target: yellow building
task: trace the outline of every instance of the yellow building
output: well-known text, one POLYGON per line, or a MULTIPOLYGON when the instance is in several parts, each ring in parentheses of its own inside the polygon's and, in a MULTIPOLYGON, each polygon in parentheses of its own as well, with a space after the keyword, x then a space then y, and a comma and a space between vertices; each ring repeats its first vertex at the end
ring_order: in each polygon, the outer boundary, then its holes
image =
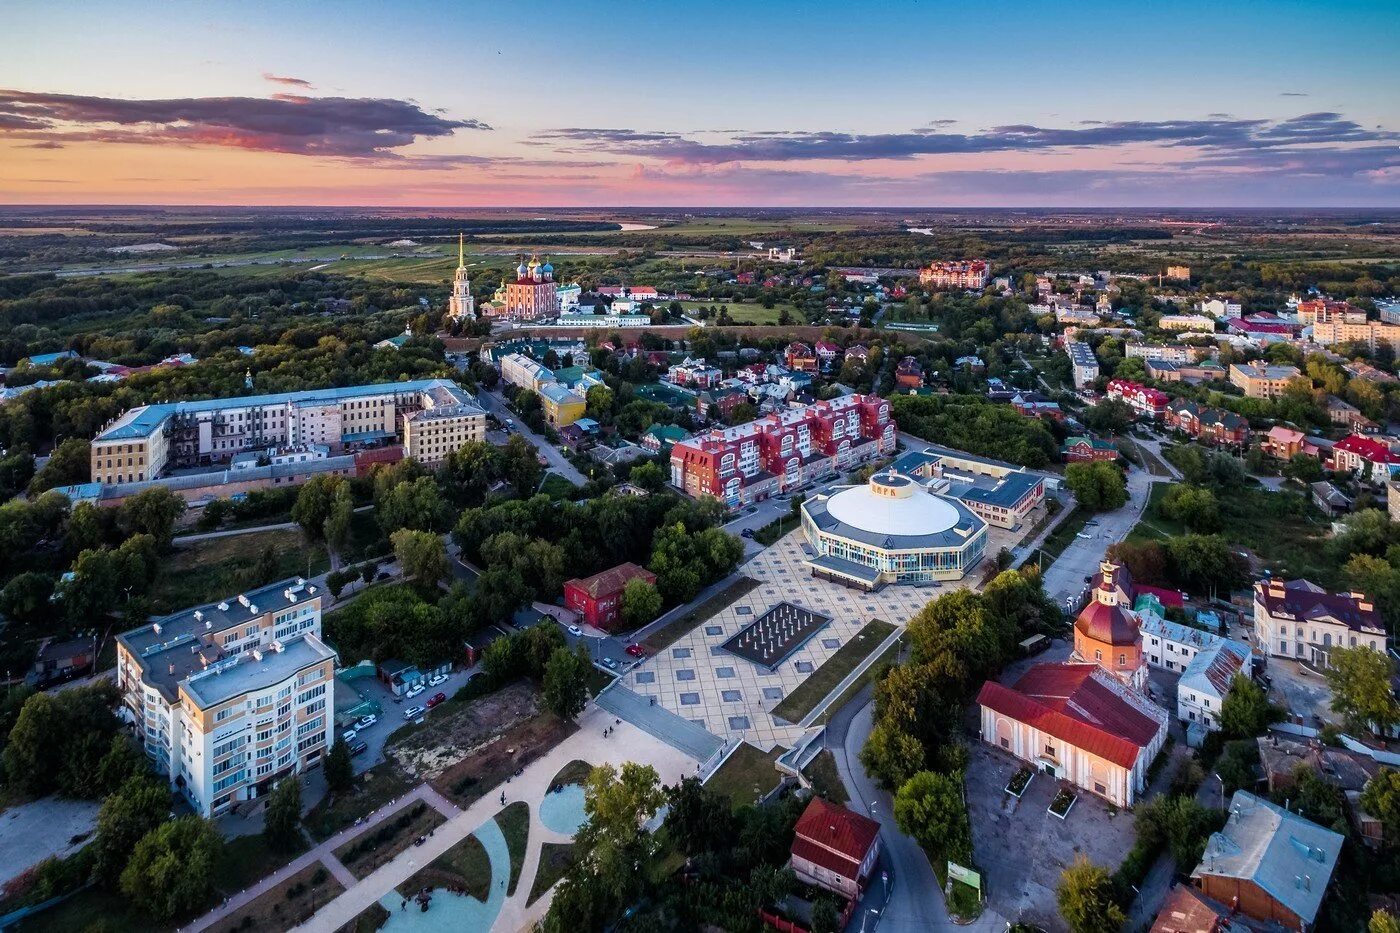
POLYGON ((1258 364, 1231 364, 1229 371, 1229 381, 1241 389, 1247 397, 1269 399, 1277 397, 1283 393, 1290 381, 1301 376, 1300 370, 1296 367, 1288 365, 1277 366, 1258 364))
POLYGON ((1367 321, 1359 322, 1335 319, 1327 322, 1319 321, 1313 325, 1312 341, 1322 346, 1332 346, 1345 343, 1357 343, 1365 345, 1372 353, 1381 345, 1389 345, 1392 350, 1400 351, 1400 325, 1389 324, 1376 321, 1367 321))
POLYGON ((135 736, 170 783, 204 817, 220 814, 237 802, 267 794, 278 779, 316 765, 333 742, 335 652, 321 642, 321 597, 317 587, 299 579, 282 581, 218 603, 185 610, 124 633, 117 637, 117 683, 122 695, 121 715, 135 726, 135 736))
POLYGON ((538 391, 547 422, 556 428, 568 426, 585 416, 586 400, 561 384, 552 382, 541 386, 538 391))

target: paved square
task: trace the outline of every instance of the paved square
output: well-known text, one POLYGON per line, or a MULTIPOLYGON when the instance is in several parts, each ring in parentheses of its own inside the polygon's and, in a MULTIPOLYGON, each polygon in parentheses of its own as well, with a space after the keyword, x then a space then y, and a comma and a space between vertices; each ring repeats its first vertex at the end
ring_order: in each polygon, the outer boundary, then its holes
MULTIPOLYGON (((790 747, 805 731, 799 726, 775 720, 770 711, 875 617, 901 627, 926 604, 946 592, 978 584, 984 567, 980 563, 963 581, 922 586, 897 585, 867 595, 812 576, 806 566, 805 539, 798 529, 754 557, 740 569, 760 585, 682 637, 668 650, 640 661, 626 684, 665 708, 698 722, 718 737, 741 737, 766 752, 779 744, 790 747), (786 601, 831 620, 779 662, 773 669, 743 661, 724 649, 725 633, 738 632, 769 608, 786 601), (728 701, 728 692, 737 692, 740 700, 728 701)), ((990 527, 987 561, 1002 547, 1012 547, 1034 523, 1034 516, 1017 534, 990 527)))

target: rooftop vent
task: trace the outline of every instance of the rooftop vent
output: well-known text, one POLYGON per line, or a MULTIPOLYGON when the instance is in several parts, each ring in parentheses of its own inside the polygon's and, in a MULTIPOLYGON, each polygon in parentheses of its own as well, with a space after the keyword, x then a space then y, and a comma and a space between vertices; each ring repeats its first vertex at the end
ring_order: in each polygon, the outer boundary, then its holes
POLYGON ((229 607, 228 603, 225 601, 221 601, 216 607, 221 611, 227 611, 229 607))
POLYGON ((241 605, 245 606, 249 606, 249 600, 246 594, 238 594, 237 600, 241 605))
POLYGON ((162 629, 161 624, 157 622, 152 624, 152 630, 154 634, 158 635, 162 633, 162 629))
POLYGON ((252 655, 255 661, 263 661, 263 654, 261 650, 255 647, 252 651, 252 655))
POLYGON ((250 614, 257 614, 258 608, 255 604, 249 603, 248 607, 250 611, 250 614))
POLYGON ((194 610, 193 616, 196 621, 202 621, 204 617, 202 611, 198 610, 194 610))

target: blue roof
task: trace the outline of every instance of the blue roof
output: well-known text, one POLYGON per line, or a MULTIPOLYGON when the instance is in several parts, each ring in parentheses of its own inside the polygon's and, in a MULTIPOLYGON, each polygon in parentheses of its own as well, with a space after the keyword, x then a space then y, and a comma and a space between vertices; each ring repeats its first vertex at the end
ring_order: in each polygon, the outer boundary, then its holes
POLYGON ((1003 477, 991 488, 969 484, 962 488, 965 484, 953 484, 953 488, 960 488, 954 494, 957 498, 985 503, 992 506, 1013 507, 1033 491, 1040 482, 1040 478, 1026 473, 1014 472, 1003 477))
POLYGON ((33 366, 41 366, 50 365, 61 360, 78 358, 78 354, 72 350, 66 350, 58 352, 34 355, 28 358, 29 364, 33 366))
POLYGON ((97 435, 96 440, 104 441, 142 438, 152 435, 171 415, 284 404, 337 401, 395 393, 420 393, 434 388, 443 387, 469 398, 469 394, 446 379, 428 379, 402 382, 342 387, 331 387, 293 392, 187 401, 141 406, 127 411, 111 426, 97 435))

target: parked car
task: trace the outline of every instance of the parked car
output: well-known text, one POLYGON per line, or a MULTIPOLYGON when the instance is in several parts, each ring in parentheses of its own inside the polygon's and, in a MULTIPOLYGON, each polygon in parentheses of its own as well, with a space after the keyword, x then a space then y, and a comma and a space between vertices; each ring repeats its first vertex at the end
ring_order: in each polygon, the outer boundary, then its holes
POLYGON ((428 682, 428 685, 434 687, 446 682, 448 679, 447 675, 439 673, 431 677, 428 682))
POLYGON ((345 743, 350 744, 357 740, 357 729, 353 728, 350 728, 343 733, 341 737, 345 743))
POLYGON ((445 693, 439 692, 434 695, 426 701, 426 708, 431 709, 446 701, 447 698, 445 693))
POLYGON ((419 682, 410 687, 404 694, 405 698, 411 699, 423 693, 426 689, 423 683, 419 682))
POLYGON ((583 637, 583 630, 577 625, 567 625, 567 631, 572 635, 576 637, 583 637))
POLYGON ((357 740, 349 746, 350 755, 353 757, 360 755, 368 750, 368 745, 362 740, 357 740))
POLYGON ((633 657, 640 658, 645 657, 646 653, 644 648, 638 643, 629 644, 625 649, 626 653, 633 657))
POLYGON ((741 531, 741 537, 752 539, 754 537, 754 532, 751 528, 746 528, 741 531))
POLYGON ((363 730, 373 726, 377 723, 377 715, 370 714, 363 717, 355 723, 355 729, 358 731, 363 730))
POLYGON ((603 664, 610 669, 616 669, 617 663, 612 657, 607 657, 603 659, 603 664))
POLYGON ((414 706, 410 707, 404 711, 404 718, 407 720, 413 720, 423 715, 426 711, 424 706, 414 706))

